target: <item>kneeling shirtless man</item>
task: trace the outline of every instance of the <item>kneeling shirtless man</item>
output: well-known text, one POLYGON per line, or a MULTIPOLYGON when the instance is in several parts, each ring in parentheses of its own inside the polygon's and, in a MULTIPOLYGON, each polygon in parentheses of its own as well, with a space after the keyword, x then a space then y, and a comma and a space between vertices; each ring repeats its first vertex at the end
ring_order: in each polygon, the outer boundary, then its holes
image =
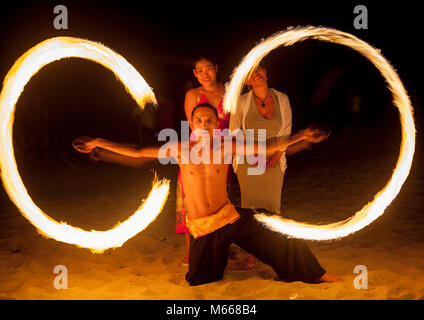
MULTIPOLYGON (((188 210, 187 225, 190 231, 189 268, 186 278, 190 285, 194 286, 217 281, 223 278, 228 258, 228 249, 231 243, 234 243, 273 268, 280 279, 286 281, 302 281, 311 283, 320 282, 337 282, 341 280, 327 273, 320 265, 303 240, 288 238, 266 228, 253 217, 253 209, 236 208, 229 202, 226 183, 228 164, 224 160, 225 154, 221 151, 221 161, 216 162, 212 161, 213 149, 217 144, 212 143, 214 138, 213 130, 218 128, 216 108, 208 104, 201 104, 193 109, 191 117, 194 129, 203 129, 207 134, 198 139, 208 139, 209 150, 200 149, 199 154, 203 156, 202 152, 206 152, 210 157, 209 163, 194 163, 185 155, 190 155, 193 148, 199 141, 190 141, 185 144, 176 142, 172 153, 171 148, 167 151, 166 158, 174 154, 181 169, 183 184, 185 189, 188 210)), ((151 158, 160 158, 160 148, 149 148, 137 149, 108 141, 100 138, 94 139, 85 137, 75 140, 74 146, 81 152, 87 153, 97 147, 103 148, 119 154, 136 158, 146 157, 151 158)), ((307 128, 296 133, 288 139, 274 138, 266 141, 266 154, 272 154, 279 150, 285 150, 289 146, 305 140, 316 144, 328 137, 318 130, 307 128)), ((259 149, 256 143, 254 148, 246 148, 245 143, 241 148, 237 148, 237 142, 219 138, 219 144, 220 150, 231 150, 232 156, 241 149, 245 156, 249 151, 257 155, 259 149), (224 148, 226 143, 232 144, 224 148)))

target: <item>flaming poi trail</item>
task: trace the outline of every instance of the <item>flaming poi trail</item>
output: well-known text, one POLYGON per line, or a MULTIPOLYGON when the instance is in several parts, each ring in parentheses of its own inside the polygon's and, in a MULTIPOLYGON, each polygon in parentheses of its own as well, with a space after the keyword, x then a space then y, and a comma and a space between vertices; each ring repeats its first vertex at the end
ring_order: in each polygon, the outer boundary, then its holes
POLYGON ((273 230, 292 237, 314 240, 328 240, 343 237, 355 232, 365 227, 382 215, 387 207, 399 192, 410 171, 415 147, 415 129, 412 106, 402 83, 397 73, 387 60, 381 55, 379 51, 365 42, 350 34, 335 29, 320 27, 306 27, 304 28, 291 28, 284 32, 277 33, 262 41, 245 56, 240 64, 234 71, 224 99, 224 107, 226 112, 235 112, 241 90, 250 73, 257 67, 262 59, 271 51, 280 46, 289 46, 308 39, 312 39, 344 45, 360 53, 378 69, 387 82, 388 89, 392 92, 393 102, 399 111, 402 131, 402 139, 399 157, 391 178, 385 187, 376 194, 374 199, 351 217, 343 221, 324 225, 316 225, 298 222, 276 216, 267 216, 261 213, 254 215, 257 219, 273 230))
POLYGON ((143 109, 146 102, 156 103, 155 97, 151 89, 136 69, 121 56, 102 44, 82 39, 70 37, 57 37, 43 41, 26 52, 17 60, 6 76, 0 96, 0 154, 1 176, 7 193, 23 215, 33 224, 42 235, 56 240, 90 249, 94 252, 101 252, 109 248, 121 246, 123 243, 143 230, 154 220, 161 211, 169 192, 169 180, 155 181, 152 189, 148 197, 132 216, 125 221, 106 231, 87 231, 70 226, 63 222, 58 223, 45 214, 32 200, 28 194, 19 174, 14 155, 12 133, 15 106, 25 86, 31 78, 35 74, 44 66, 54 61, 64 58, 76 57, 88 59, 98 63, 111 70, 124 85, 126 89, 136 101, 139 107, 143 109))

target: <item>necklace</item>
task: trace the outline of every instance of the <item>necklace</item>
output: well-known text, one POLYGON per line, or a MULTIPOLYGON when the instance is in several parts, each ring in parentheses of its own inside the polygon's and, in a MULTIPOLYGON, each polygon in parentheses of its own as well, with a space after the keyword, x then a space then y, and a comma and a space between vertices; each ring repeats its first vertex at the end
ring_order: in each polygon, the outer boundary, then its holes
POLYGON ((257 98, 261 103, 261 107, 264 108, 265 108, 265 101, 267 98, 269 94, 269 88, 267 92, 267 93, 264 99, 262 100, 258 97, 256 96, 253 90, 252 91, 252 92, 256 99, 257 98))

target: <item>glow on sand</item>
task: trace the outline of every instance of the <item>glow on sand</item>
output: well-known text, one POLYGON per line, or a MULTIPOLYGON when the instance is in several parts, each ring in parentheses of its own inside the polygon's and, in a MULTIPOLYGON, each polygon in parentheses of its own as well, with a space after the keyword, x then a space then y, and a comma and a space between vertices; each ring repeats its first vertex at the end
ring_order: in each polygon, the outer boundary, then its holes
POLYGON ((241 90, 248 76, 259 64, 262 58, 274 49, 280 46, 289 46, 308 39, 312 39, 344 45, 360 53, 372 63, 380 72, 387 82, 388 89, 392 92, 393 102, 399 111, 402 131, 402 139, 399 157, 391 178, 385 187, 376 194, 374 199, 351 217, 343 221, 324 225, 316 225, 298 222, 276 216, 268 216, 259 213, 254 216, 272 230, 293 237, 314 240, 328 240, 343 237, 355 232, 365 227, 382 215, 387 207, 398 194, 411 168, 415 145, 415 129, 411 104, 403 85, 396 72, 387 60, 381 55, 379 51, 363 41, 350 34, 328 28, 305 27, 293 29, 278 33, 262 41, 245 56, 239 66, 234 70, 230 84, 227 90, 224 102, 225 111, 234 113, 241 90))
POLYGON ((58 223, 45 214, 30 198, 18 172, 13 149, 12 131, 15 105, 25 86, 31 78, 35 74, 44 66, 54 61, 64 58, 75 57, 88 59, 98 63, 111 70, 124 85, 126 89, 136 101, 140 108, 144 108, 146 102, 157 103, 152 91, 141 75, 123 57, 101 44, 82 39, 67 37, 58 37, 43 41, 29 50, 18 59, 8 73, 4 81, 0 99, 0 153, 1 175, 5 188, 9 196, 25 217, 37 228, 38 232, 49 238, 90 249, 94 252, 99 253, 109 248, 117 247, 146 228, 156 217, 160 213, 169 193, 169 181, 165 180, 154 182, 153 188, 148 197, 135 213, 125 221, 106 231, 87 231, 70 226, 63 222, 58 223))

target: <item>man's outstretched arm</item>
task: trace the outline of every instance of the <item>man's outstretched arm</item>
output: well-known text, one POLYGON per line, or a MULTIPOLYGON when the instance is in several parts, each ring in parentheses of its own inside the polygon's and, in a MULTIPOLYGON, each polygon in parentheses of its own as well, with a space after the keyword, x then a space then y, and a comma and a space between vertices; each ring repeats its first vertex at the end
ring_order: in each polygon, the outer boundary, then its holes
POLYGON ((108 150, 98 147, 96 147, 91 151, 89 156, 91 160, 96 161, 101 161, 110 163, 114 163, 125 166, 136 167, 140 167, 157 159, 152 158, 142 157, 137 158, 121 155, 123 154, 118 154, 112 151, 108 150))
POLYGON ((309 142, 305 140, 301 141, 288 147, 286 151, 286 155, 289 156, 293 155, 300 152, 304 150, 310 150, 312 144, 309 142))
POLYGON ((240 142, 232 141, 233 147, 232 149, 233 155, 238 154, 241 150, 245 156, 252 155, 257 155, 263 151, 266 155, 272 155, 276 152, 285 150, 291 146, 299 143, 305 141, 313 143, 317 143, 320 142, 328 137, 328 135, 319 130, 315 129, 307 128, 308 129, 301 130, 290 136, 289 138, 285 137, 277 137, 265 140, 265 150, 260 150, 260 146, 255 142, 252 147, 248 148, 245 143, 240 147, 240 142))
MULTIPOLYGON (((109 141, 105 139, 99 138, 80 137, 74 140, 73 143, 74 148, 83 153, 90 153, 94 148, 99 147, 113 152, 122 155, 134 158, 152 158, 159 159, 159 152, 160 148, 154 147, 140 148, 140 149, 124 144, 109 141)), ((169 149, 165 156, 170 157, 171 155, 169 149)))
POLYGON ((155 147, 139 148, 130 147, 122 144, 110 141, 101 138, 97 138, 92 141, 98 147, 112 151, 119 154, 135 158, 145 157, 152 158, 158 158, 159 148, 155 147))

